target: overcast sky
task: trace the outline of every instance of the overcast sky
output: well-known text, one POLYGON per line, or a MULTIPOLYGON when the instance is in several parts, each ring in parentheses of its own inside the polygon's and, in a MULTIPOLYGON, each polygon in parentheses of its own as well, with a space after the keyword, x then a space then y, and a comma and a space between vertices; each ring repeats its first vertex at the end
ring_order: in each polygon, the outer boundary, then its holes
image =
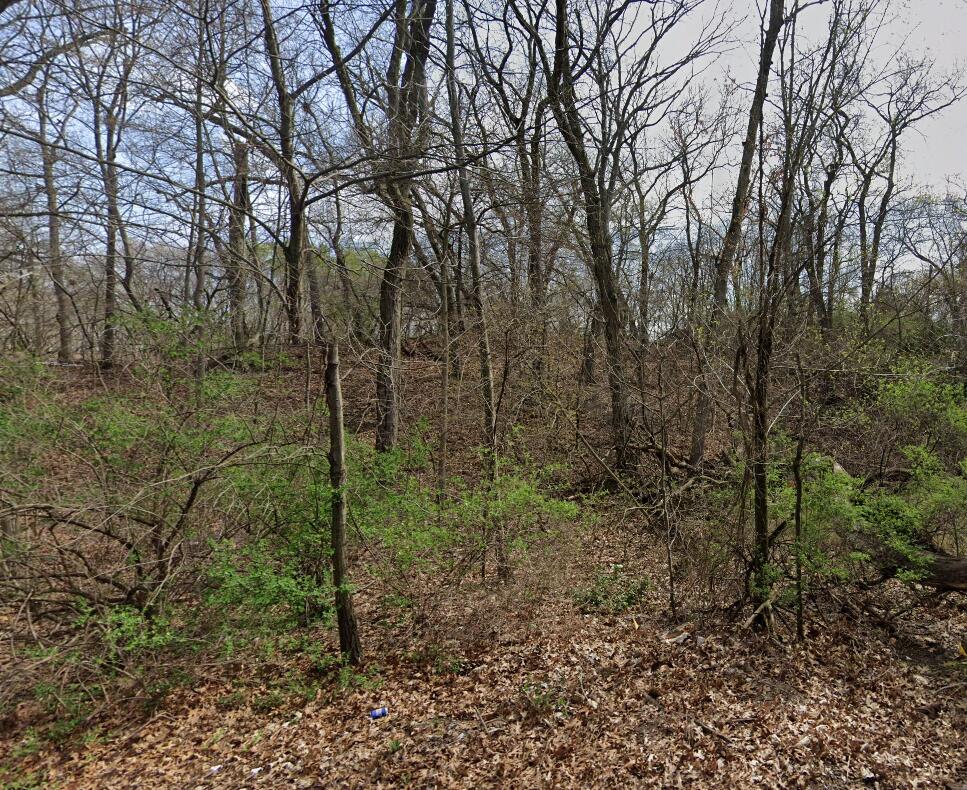
MULTIPOLYGON (((963 71, 967 80, 967 0, 893 0, 889 14, 890 20, 879 41, 883 53, 892 51, 901 45, 912 55, 931 54, 940 72, 963 71)), ((905 140, 906 156, 905 171, 918 182, 942 190, 948 177, 967 182, 967 98, 925 122, 905 140)), ((744 19, 737 33, 743 45, 722 59, 735 78, 745 85, 751 85, 757 68, 758 18, 754 11, 744 19)), ((727 8, 731 5, 737 15, 753 4, 747 0, 720 0, 720 7, 727 8)), ((823 13, 808 9, 813 21, 821 18, 823 13)))
MULTIPOLYGON (((967 2, 963 0, 907 0, 897 4, 898 19, 890 31, 899 41, 902 36, 907 48, 912 51, 931 53, 940 67, 946 70, 963 70, 967 65, 967 46, 964 39, 967 34, 967 2)), ((963 179, 967 176, 967 100, 962 100, 938 117, 927 121, 923 126, 922 135, 916 135, 908 141, 910 165, 914 168, 912 176, 941 186, 947 175, 963 179)))

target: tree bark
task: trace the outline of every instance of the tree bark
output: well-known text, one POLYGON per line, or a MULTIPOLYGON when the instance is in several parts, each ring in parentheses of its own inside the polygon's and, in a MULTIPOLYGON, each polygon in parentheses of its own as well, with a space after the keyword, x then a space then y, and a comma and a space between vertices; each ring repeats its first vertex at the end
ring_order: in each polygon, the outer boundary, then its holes
POLYGON ((277 128, 282 175, 285 183, 289 217, 289 236, 284 245, 283 253, 285 264, 285 309, 289 341, 296 345, 300 340, 302 325, 301 300, 301 286, 307 230, 305 212, 304 180, 297 167, 295 146, 296 138, 294 97, 289 88, 283 68, 283 60, 269 0, 260 0, 264 31, 264 42, 279 111, 279 119, 277 128))
POLYGON ((330 445, 329 459, 330 483, 332 487, 331 512, 331 541, 333 584, 335 589, 335 604, 341 652, 350 665, 357 666, 362 663, 362 651, 348 578, 345 540, 346 524, 346 505, 345 490, 346 478, 343 410, 339 366, 338 343, 333 339, 328 346, 325 376, 327 404, 329 411, 330 445))
POLYGON ((716 315, 724 311, 727 301, 727 285, 730 273, 737 257, 742 235, 742 227, 747 211, 750 198, 751 175, 757 146, 757 140, 762 120, 773 58, 781 29, 784 22, 784 0, 770 0, 769 21, 762 40, 756 84, 751 105, 729 225, 724 238, 722 251, 718 260, 715 275, 713 296, 716 315))
MULTIPOLYGON (((716 267, 713 288, 713 311, 710 330, 705 345, 710 351, 719 337, 715 329, 726 309, 728 281, 737 257, 742 235, 742 226, 748 209, 753 162, 757 146, 757 138, 762 121, 772 62, 780 31, 784 22, 784 0, 770 0, 769 21, 763 37, 760 53, 758 73, 743 148, 730 221, 716 267)), ((702 374, 691 445, 690 462, 693 466, 699 465, 704 457, 707 435, 710 428, 712 407, 711 381, 707 369, 702 374)))
POLYGON ((381 453, 391 450, 396 446, 399 426, 399 411, 398 394, 401 342, 400 297, 404 264, 409 252, 413 220, 412 208, 407 198, 400 196, 395 212, 393 234, 389 256, 382 275, 379 297, 379 355, 376 372, 377 416, 376 450, 381 453))
POLYGON ((66 290, 64 264, 61 251, 61 233, 59 199, 54 167, 56 155, 48 137, 48 120, 45 100, 46 99, 45 82, 38 91, 37 99, 40 143, 43 168, 43 178, 47 208, 48 240, 48 270, 55 289, 56 303, 56 320, 58 328, 58 347, 57 358, 59 363, 65 364, 71 361, 71 334, 68 316, 69 310, 69 296, 66 290))
POLYGON ((229 210, 229 257, 227 269, 229 304, 233 344, 237 354, 245 350, 248 341, 244 310, 246 284, 245 269, 248 255, 245 231, 245 223, 250 209, 248 187, 249 156, 247 143, 233 138, 232 153, 234 170, 233 179, 232 204, 229 210))
POLYGON ((605 203, 584 142, 569 55, 567 0, 556 0, 556 19, 554 65, 548 90, 557 123, 578 169, 580 187, 583 198, 592 269, 603 321, 611 408, 611 428, 616 468, 627 469, 631 461, 629 450, 630 428, 622 354, 623 319, 619 289, 614 275, 608 215, 609 207, 605 203))
POLYGON ((471 299, 476 325, 481 382, 483 393, 483 439, 491 455, 490 462, 491 466, 495 463, 496 443, 496 420, 494 388, 488 330, 481 289, 479 236, 465 153, 460 113, 460 100, 455 71, 455 40, 453 0, 446 0, 446 27, 447 89, 450 108, 451 127, 463 213, 463 224, 468 243, 468 253, 471 278, 471 299))

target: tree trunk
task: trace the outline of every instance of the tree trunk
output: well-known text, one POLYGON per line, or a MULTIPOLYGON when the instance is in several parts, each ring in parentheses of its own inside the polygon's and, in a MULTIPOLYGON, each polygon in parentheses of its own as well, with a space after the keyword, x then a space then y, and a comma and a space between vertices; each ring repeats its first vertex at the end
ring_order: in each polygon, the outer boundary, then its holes
POLYGON ((297 167, 296 140, 296 121, 294 97, 289 87, 283 67, 283 59, 269 0, 260 0, 261 11, 264 28, 264 43, 279 111, 278 133, 282 175, 285 182, 289 213, 289 237, 284 246, 285 272, 285 309, 289 343, 296 344, 300 342, 302 317, 301 312, 301 286, 307 229, 305 213, 304 180, 297 167))
POLYGON ((945 555, 934 552, 924 552, 922 557, 925 568, 923 577, 918 581, 922 584, 933 587, 939 590, 947 590, 967 592, 967 559, 945 555))
MULTIPOLYGON (((196 84, 194 121, 195 127, 195 172, 194 185, 198 207, 197 216, 196 247, 194 257, 194 285, 192 295, 192 303, 195 313, 194 319, 196 323, 194 337, 196 346, 195 371, 196 378, 200 383, 206 372, 206 355, 202 348, 205 337, 205 328, 203 318, 205 310, 207 206, 206 193, 206 179, 204 155, 203 83, 199 73, 196 84)), ((199 63, 204 56, 204 27, 199 19, 196 40, 199 63)))
MULTIPOLYGON (((772 62, 780 31, 784 22, 784 0, 770 0, 769 21, 762 40, 756 85, 750 110, 730 220, 716 268, 714 277, 712 326, 705 345, 710 351, 719 339, 716 327, 726 309, 728 281, 737 257, 742 234, 742 227, 749 205, 752 169, 768 86, 772 62)), ((706 438, 710 426, 712 405, 711 380, 707 370, 703 372, 693 431, 690 458, 691 465, 699 465, 704 455, 706 438)))
POLYGON ((447 68, 447 87, 450 110, 451 129, 463 210, 463 224, 468 242, 468 252, 471 277, 471 298, 476 326, 483 402, 483 439, 490 455, 491 470, 496 461, 496 419, 494 389, 488 330, 481 289, 479 236, 464 148, 460 101, 455 71, 455 42, 453 0, 446 1, 447 68))
POLYGON ((400 297, 404 265, 409 251, 413 220, 412 208, 405 194, 400 194, 394 212, 394 224, 390 252, 382 276, 379 298, 379 354, 376 373, 377 417, 376 450, 383 453, 395 448, 398 436, 399 411, 398 394, 401 333, 400 310, 400 297))
POLYGON ((308 282, 310 314, 312 325, 311 339, 315 343, 323 343, 325 336, 325 323, 324 312, 322 308, 322 301, 318 257, 313 255, 310 264, 306 269, 306 274, 308 282))
POLYGON ((108 369, 113 367, 115 360, 116 338, 115 320, 116 314, 116 297, 117 285, 116 262, 117 256, 116 252, 117 236, 113 220, 109 218, 108 223, 105 257, 104 302, 104 323, 101 338, 101 353, 100 364, 102 368, 108 369))
POLYGON ((540 383, 543 378, 548 339, 547 318, 547 298, 548 278, 543 249, 543 206, 540 199, 541 159, 541 143, 542 127, 536 123, 528 146, 522 140, 519 145, 519 155, 524 186, 525 212, 528 232, 527 245, 528 271, 528 285, 536 329, 535 347, 532 367, 536 381, 540 383))
POLYGON ((289 239, 284 249, 285 269, 285 308, 289 343, 296 344, 300 342, 302 325, 301 302, 301 284, 303 265, 303 254, 305 227, 301 207, 293 204, 290 208, 290 232, 289 239))
POLYGON ((248 176, 249 164, 248 145, 237 139, 232 141, 232 151, 234 170, 232 198, 232 204, 229 211, 229 259, 227 263, 227 271, 230 318, 233 341, 236 353, 242 352, 246 347, 248 342, 244 311, 244 304, 246 285, 245 269, 248 255, 245 233, 245 224, 249 211, 248 176))
POLYGON ((332 491, 331 510, 331 544, 333 583, 335 590, 335 604, 341 652, 350 665, 357 666, 362 663, 362 652, 353 605, 352 593, 349 587, 345 541, 346 523, 346 505, 345 488, 346 480, 343 411, 339 366, 338 343, 333 339, 328 346, 325 379, 327 403, 329 411, 330 443, 329 462, 332 491))
POLYGON ((610 207, 605 202, 582 136, 580 118, 568 53, 567 0, 556 0, 555 54, 553 71, 548 89, 558 126, 578 169, 580 187, 584 206, 590 252, 590 260, 603 320, 611 409, 611 429, 616 468, 627 469, 631 461, 629 451, 630 431, 622 350, 623 322, 620 293, 614 274, 608 216, 610 207))
POLYGON ((720 314, 724 311, 727 300, 727 285, 729 276, 737 256, 742 235, 742 227, 747 211, 749 202, 752 170, 768 87, 772 62, 780 31, 784 22, 784 0, 770 0, 769 21, 762 40, 757 78, 743 148, 730 221, 723 243, 723 248, 716 267, 713 297, 716 314, 720 314))
POLYGON ((48 241, 48 270, 54 286, 56 299, 56 320, 58 328, 58 347, 57 358, 59 363, 65 364, 71 361, 71 333, 68 321, 69 299, 64 280, 65 275, 61 247, 59 198, 54 170, 55 153, 49 142, 47 130, 47 115, 45 103, 45 87, 41 86, 37 98, 38 105, 39 137, 43 167, 43 177, 47 207, 48 241))
MULTIPOLYGON (((377 184, 378 193, 392 213, 393 231, 390 252, 382 276, 379 301, 379 353, 376 372, 377 428, 376 451, 387 451, 395 446, 398 434, 398 382, 400 359, 400 295, 404 268, 413 232, 413 213, 409 195, 412 184, 413 163, 422 150, 422 141, 415 137, 417 124, 426 107, 426 67, 430 50, 430 32, 436 8, 436 0, 413 0, 410 14, 406 14, 407 0, 397 0, 394 4, 394 39, 384 83, 386 94, 389 149, 378 154, 389 165, 386 177, 377 184)), ((353 78, 340 50, 328 0, 319 3, 324 42, 333 60, 335 73, 360 144, 369 153, 376 154, 373 134, 361 111, 353 78)))

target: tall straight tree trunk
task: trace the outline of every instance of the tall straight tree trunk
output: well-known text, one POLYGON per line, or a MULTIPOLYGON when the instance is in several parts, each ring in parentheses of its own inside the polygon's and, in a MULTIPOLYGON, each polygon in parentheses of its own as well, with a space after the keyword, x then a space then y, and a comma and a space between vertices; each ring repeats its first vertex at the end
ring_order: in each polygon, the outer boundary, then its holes
POLYGON ((229 256, 227 273, 229 304, 233 343, 236 352, 244 351, 248 341, 244 310, 246 283, 246 264, 248 257, 245 229, 245 224, 249 211, 248 177, 249 163, 248 145, 241 140, 233 139, 232 152, 234 171, 233 179, 232 202, 229 212, 229 256))
POLYGON ((284 248, 285 271, 284 272, 285 306, 289 343, 299 344, 302 332, 302 313, 301 284, 303 267, 305 228, 305 221, 301 206, 296 205, 298 198, 290 196, 290 233, 288 241, 284 248))
POLYGON ((413 222, 412 208, 406 195, 401 191, 394 212, 394 224, 390 252, 380 283, 379 306, 379 354, 376 373, 377 417, 376 450, 381 453, 393 449, 397 444, 399 425, 399 409, 398 394, 401 342, 400 299, 404 267, 409 251, 413 222))
POLYGON ((623 358, 623 320, 620 295, 613 266, 609 221, 610 206, 606 204, 582 135, 580 118, 569 56, 567 0, 556 0, 556 19, 554 63, 549 88, 549 94, 558 126, 577 167, 590 248, 590 260, 603 322, 611 411, 611 429, 616 468, 625 470, 632 462, 629 449, 631 429, 627 403, 623 358))
POLYGON ((115 324, 117 304, 116 305, 117 277, 116 267, 117 259, 117 234, 113 221, 109 218, 107 230, 107 239, 105 255, 104 300, 104 320, 100 348, 100 364, 102 368, 109 369, 115 364, 116 342, 116 331, 115 324))
POLYGON ((441 355, 441 377, 440 381, 441 399, 441 416, 439 436, 437 477, 440 499, 445 495, 447 483, 447 469, 449 417, 449 381, 451 361, 450 355, 451 333, 450 335, 451 306, 449 264, 447 259, 448 249, 444 248, 440 256, 441 304, 440 329, 443 341, 443 351, 441 355))
POLYGON ((784 22, 784 0, 770 0, 768 24, 762 40, 756 84, 749 112, 749 116, 729 225, 723 241, 723 247, 716 266, 713 297, 716 315, 721 315, 725 308, 727 300, 727 286, 730 273, 737 257, 742 235, 742 227, 748 208, 750 197, 751 179, 758 135, 762 120, 773 58, 781 29, 784 22))
POLYGON ((418 139, 417 126, 426 108, 426 66, 430 51, 430 31, 436 9, 436 0, 412 0, 411 12, 407 14, 407 0, 394 0, 393 17, 395 24, 394 39, 384 82, 386 93, 389 151, 377 151, 373 134, 361 110, 356 85, 341 51, 328 0, 321 0, 319 7, 324 42, 332 58, 336 75, 359 142, 363 149, 387 162, 389 171, 377 186, 380 197, 392 213, 393 228, 391 246, 380 284, 378 327, 379 345, 376 373, 377 428, 376 449, 381 452, 392 449, 397 441, 399 425, 399 393, 401 288, 405 264, 409 253, 414 220, 411 199, 413 161, 421 154, 422 142, 418 139))
POLYGON ((898 152, 898 134, 892 129, 887 160, 886 174, 887 182, 872 221, 872 237, 868 239, 865 201, 869 183, 875 173, 871 170, 864 180, 864 190, 861 196, 860 210, 861 240, 861 277, 860 316, 866 332, 871 331, 871 317, 870 312, 873 300, 873 294, 882 238, 891 202, 896 186, 895 176, 898 152))
POLYGON ((531 305, 536 323, 536 348, 534 352, 533 368, 535 378, 539 383, 543 379, 548 340, 547 317, 547 279, 543 255, 542 209, 539 202, 539 196, 537 188, 531 188, 526 209, 528 232, 527 248, 528 252, 528 281, 531 305))
POLYGON ((803 220, 803 233, 805 238, 807 261, 806 269, 809 285, 809 300, 811 316, 815 316, 815 321, 824 333, 828 330, 828 319, 822 293, 822 282, 825 275, 825 246, 824 242, 826 219, 821 208, 818 219, 814 219, 814 208, 811 204, 809 211, 805 213, 803 220))
POLYGON ((203 104, 204 86, 201 75, 201 65, 203 61, 205 37, 202 16, 198 15, 196 40, 198 65, 199 72, 196 81, 194 113, 195 161, 194 186, 197 198, 197 219, 196 248, 194 258, 194 284, 192 296, 192 303, 195 313, 195 376, 200 383, 206 371, 206 355, 202 348, 205 336, 203 317, 205 311, 207 202, 206 197, 205 150, 203 104))
POLYGON ((323 343, 325 336, 325 320, 322 305, 322 299, 318 260, 315 255, 306 269, 306 273, 308 285, 310 314, 312 326, 311 338, 313 343, 323 343))
POLYGON ((125 222, 120 210, 119 199, 119 180, 116 159, 118 140, 117 135, 109 130, 107 156, 103 170, 104 186, 109 218, 113 224, 116 236, 115 251, 116 262, 123 263, 123 274, 119 281, 134 311, 141 311, 141 305, 134 290, 135 257, 128 235, 125 222))
POLYGON ((594 299, 587 321, 584 332, 582 346, 581 365, 579 375, 579 384, 584 385, 589 385, 596 382, 595 363, 595 349, 597 341, 601 333, 601 318, 600 303, 594 299))
POLYGON ((834 236, 829 273, 826 288, 826 298, 828 322, 828 328, 833 330, 837 291, 839 284, 841 265, 841 247, 845 218, 845 213, 838 223, 834 236))
MULTIPOLYGON (((783 102, 785 147, 779 208, 765 272, 762 257, 765 249, 766 203, 764 191, 763 133, 760 127, 759 184, 759 248, 760 252, 759 307, 757 318, 756 363, 750 388, 753 424, 752 457, 754 542, 751 571, 754 600, 757 604, 755 621, 762 627, 767 627, 771 619, 770 604, 773 598, 774 579, 770 562, 769 499, 768 483, 769 471, 770 389, 776 328, 781 309, 793 291, 803 269, 801 260, 794 269, 792 259, 793 207, 797 176, 803 156, 816 132, 815 120, 804 122, 794 117, 784 96, 783 102)), ((787 72, 791 84, 794 71, 787 72)))
MULTIPOLYGON (((115 151, 115 139, 112 131, 109 127, 106 144, 100 157, 102 162, 102 175, 107 206, 107 240, 105 252, 105 280, 104 325, 101 346, 101 367, 112 368, 115 362, 116 346, 117 288, 118 245, 120 232, 120 216, 117 200, 117 171, 114 163, 115 151)), ((97 117, 94 124, 99 124, 97 117)))
POLYGON ((343 408, 339 367, 338 343, 333 339, 328 345, 325 375, 326 396, 329 413, 330 443, 329 460, 330 483, 332 488, 331 511, 331 545, 333 584, 335 589, 335 603, 341 654, 350 665, 357 666, 362 663, 362 652, 348 576, 348 563, 346 553, 346 504, 345 487, 346 483, 343 408))
POLYGON ((639 200, 639 241, 641 260, 639 279, 639 343, 643 349, 647 347, 650 341, 650 304, 651 282, 650 251, 652 234, 646 219, 646 209, 644 195, 639 200))
MULTIPOLYGON (((710 329, 705 344, 707 351, 711 352, 718 340, 717 327, 723 316, 727 303, 728 282, 736 260, 742 236, 742 227, 749 205, 752 170, 757 144, 757 140, 762 121, 772 62, 781 29, 784 23, 784 0, 770 0, 768 23, 762 39, 756 84, 751 105, 729 225, 724 238, 722 250, 716 265, 713 287, 713 309, 710 329)), ((690 461, 694 466, 702 462, 712 414, 711 379, 707 370, 703 370, 699 396, 695 414, 690 455, 690 461)))
POLYGON ((471 299, 476 324, 483 404, 483 437, 491 457, 489 461, 492 475, 496 461, 496 419, 493 378, 488 330, 481 289, 479 236, 463 140, 460 99, 455 70, 454 0, 446 0, 446 27, 447 89, 450 108, 451 129, 463 210, 463 224, 468 243, 468 254, 471 277, 471 299))
POLYGON ((425 72, 430 49, 430 30, 436 7, 436 0, 415 0, 408 20, 405 13, 405 0, 398 2, 397 38, 401 46, 391 59, 388 75, 392 154, 399 181, 385 186, 393 216, 393 234, 389 256, 382 277, 379 300, 380 358, 377 368, 377 429, 376 450, 381 451, 391 450, 396 445, 399 427, 399 379, 401 356, 401 293, 404 270, 409 253, 414 221, 410 195, 412 166, 408 160, 418 151, 414 137, 425 99, 425 72), (400 75, 400 61, 405 51, 406 62, 400 75))
POLYGON ((625 469, 632 463, 629 451, 630 433, 630 421, 628 411, 623 359, 623 320, 620 307, 618 288, 615 282, 612 266, 609 234, 596 218, 588 220, 589 232, 592 236, 591 246, 603 318, 608 379, 611 404, 611 424, 616 468, 625 469))
POLYGON ((269 0, 260 0, 265 50, 268 57, 272 82, 279 108, 278 134, 282 175, 285 182, 289 213, 289 237, 283 249, 285 264, 284 279, 285 309, 289 341, 294 344, 300 342, 301 330, 301 286, 307 230, 305 212, 304 180, 296 165, 296 122, 294 97, 289 87, 283 67, 283 57, 276 33, 272 9, 269 0))
POLYGON ((45 83, 43 83, 37 94, 39 132, 43 169, 43 178, 47 208, 48 242, 48 270, 54 286, 56 301, 56 320, 58 328, 58 345, 57 358, 59 363, 66 364, 71 360, 71 334, 68 316, 70 307, 68 294, 65 285, 65 277, 64 264, 61 251, 61 228, 58 190, 54 171, 55 153, 49 141, 45 83))

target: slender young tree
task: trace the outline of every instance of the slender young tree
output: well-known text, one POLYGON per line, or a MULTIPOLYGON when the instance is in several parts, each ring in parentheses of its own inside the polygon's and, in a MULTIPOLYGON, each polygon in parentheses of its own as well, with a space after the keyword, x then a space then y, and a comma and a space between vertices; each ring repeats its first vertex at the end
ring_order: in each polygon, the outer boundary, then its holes
POLYGON ((345 488, 346 482, 343 407, 340 376, 338 342, 333 339, 328 343, 325 374, 326 395, 329 414, 330 449, 329 454, 330 483, 332 488, 331 509, 331 548, 333 583, 335 590, 335 604, 341 652, 350 665, 357 666, 362 663, 362 651, 348 574, 348 563, 346 551, 346 501, 345 488))
POLYGON ((447 90, 450 107, 450 125, 462 206, 463 227, 468 249, 468 260, 471 276, 471 300, 475 321, 474 329, 478 340, 478 351, 483 399, 483 438, 491 456, 489 461, 492 476, 496 461, 497 420, 489 336, 481 285, 481 261, 480 242, 463 137, 460 91, 456 74, 455 45, 454 0, 446 0, 446 46, 447 90))
MULTIPOLYGON (((729 222, 715 269, 713 287, 713 311, 706 345, 715 343, 718 337, 717 327, 727 307, 727 287, 739 250, 743 227, 750 199, 751 182, 757 143, 762 123, 774 53, 785 18, 785 0, 770 0, 767 21, 763 20, 757 76, 752 100, 749 110, 748 124, 742 147, 742 153, 729 222)), ((690 459, 692 466, 699 465, 704 457, 706 440, 711 424, 713 401, 711 395, 711 382, 708 371, 703 371, 703 380, 700 386, 694 420, 690 459)))
POLYGON ((57 159, 56 141, 51 139, 49 131, 49 109, 47 103, 47 91, 48 75, 46 71, 37 90, 36 101, 38 116, 38 143, 40 147, 47 214, 47 267, 54 287, 56 299, 56 319, 58 330, 58 341, 57 360, 62 364, 70 363, 72 352, 72 336, 69 317, 70 301, 65 278, 65 269, 61 243, 61 217, 60 198, 55 171, 57 159))

